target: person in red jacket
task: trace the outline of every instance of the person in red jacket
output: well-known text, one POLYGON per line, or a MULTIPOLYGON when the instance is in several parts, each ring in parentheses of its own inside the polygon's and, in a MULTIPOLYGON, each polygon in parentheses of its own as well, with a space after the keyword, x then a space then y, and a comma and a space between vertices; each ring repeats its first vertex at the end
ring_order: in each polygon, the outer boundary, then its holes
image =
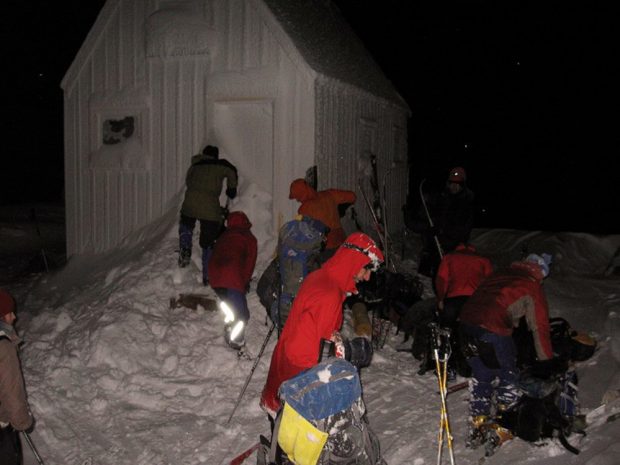
POLYGON ((467 446, 473 448, 478 446, 485 440, 480 426, 489 422, 492 411, 492 400, 495 395, 496 402, 496 414, 508 409, 518 401, 520 393, 517 387, 518 371, 516 364, 517 352, 512 336, 514 328, 519 325, 519 320, 524 317, 533 338, 538 360, 550 360, 553 356, 550 335, 548 304, 542 286, 543 279, 548 275, 551 256, 547 254, 538 255, 532 254, 522 261, 512 263, 508 269, 497 271, 483 281, 465 304, 460 314, 460 328, 467 342, 468 362, 472 369, 473 376, 470 382, 470 436, 467 446))
POLYGON ((233 308, 234 320, 231 325, 227 326, 227 342, 234 348, 238 349, 244 346, 244 331, 250 318, 250 314, 247 305, 246 295, 256 262, 257 256, 257 240, 250 230, 251 224, 245 213, 238 211, 233 211, 228 216, 226 222, 226 229, 216 241, 213 252, 208 264, 208 274, 210 278, 210 284, 220 298, 226 302, 233 308))
POLYGON ((443 258, 439 266, 435 280, 435 288, 439 313, 440 325, 451 328, 456 324, 460 311, 467 299, 472 295, 484 278, 490 275, 493 270, 490 260, 477 254, 474 246, 460 243, 453 252, 447 253, 443 258))
POLYGON ((350 205, 355 203, 356 199, 356 193, 347 190, 329 189, 318 192, 314 189, 303 179, 296 179, 291 183, 290 188, 289 198, 297 200, 301 203, 297 213, 319 220, 329 228, 325 250, 329 257, 342 244, 345 238, 345 233, 340 220, 339 207, 350 205))
POLYGON ((460 243, 454 251, 445 254, 439 265, 435 281, 439 322, 442 327, 450 329, 451 333, 451 355, 448 363, 449 377, 454 378, 457 373, 463 376, 470 376, 469 368, 460 350, 458 324, 458 317, 463 306, 484 279, 492 273, 493 269, 489 259, 477 254, 474 246, 460 243))
MULTIPOLYGON (((356 284, 362 281, 368 281, 372 271, 376 271, 383 261, 383 254, 372 239, 363 233, 356 232, 348 236, 332 257, 323 264, 321 268, 309 274, 303 282, 295 298, 286 323, 273 353, 266 383, 261 396, 260 405, 273 419, 281 405, 277 392, 282 383, 318 363, 320 352, 321 340, 339 340, 338 332, 343 322, 342 304, 348 295, 357 293, 356 284)), ((350 343, 351 352, 359 359, 367 358, 363 353, 372 349, 367 340, 363 338, 355 338, 350 343)), ((364 366, 370 360, 366 360, 357 366, 364 366)))

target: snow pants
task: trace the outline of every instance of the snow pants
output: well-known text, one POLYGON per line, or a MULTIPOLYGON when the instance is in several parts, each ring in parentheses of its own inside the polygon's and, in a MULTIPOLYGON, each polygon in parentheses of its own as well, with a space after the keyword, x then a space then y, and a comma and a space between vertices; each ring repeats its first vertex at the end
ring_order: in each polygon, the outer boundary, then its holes
POLYGON ((473 356, 468 356, 467 361, 472 370, 472 378, 470 382, 470 413, 472 417, 483 415, 490 416, 494 397, 495 396, 496 407, 502 410, 508 408, 516 403, 521 395, 517 387, 518 373, 516 365, 516 348, 512 336, 501 336, 480 327, 461 323, 461 330, 469 342, 477 345, 478 353, 473 356), (488 352, 494 352, 496 363, 490 363, 489 359, 494 355, 488 352), (498 382, 495 388, 493 382, 498 382))
POLYGON ((235 320, 242 320, 246 325, 250 318, 250 313, 247 305, 247 301, 245 293, 234 289, 217 288, 215 290, 219 297, 231 306, 235 314, 235 320))
MULTIPOLYGON (((203 282, 208 282, 208 262, 211 255, 214 242, 220 234, 222 229, 222 225, 220 221, 200 220, 200 232, 199 243, 202 249, 202 256, 203 282)), ((185 253, 189 257, 191 257, 192 246, 193 242, 193 233, 197 219, 181 214, 179 225, 179 245, 181 253, 185 253)))

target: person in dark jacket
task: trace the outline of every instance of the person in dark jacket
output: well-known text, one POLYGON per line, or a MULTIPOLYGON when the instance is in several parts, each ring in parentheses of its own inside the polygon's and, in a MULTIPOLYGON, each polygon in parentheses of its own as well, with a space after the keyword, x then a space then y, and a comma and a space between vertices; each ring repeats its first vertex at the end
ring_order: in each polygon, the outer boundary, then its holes
POLYGON ((453 251, 459 243, 468 243, 473 225, 474 215, 474 194, 467 186, 467 177, 465 169, 460 166, 450 169, 444 189, 440 192, 425 196, 429 213, 433 224, 432 228, 423 207, 418 211, 417 216, 408 222, 407 226, 414 231, 421 234, 423 245, 419 262, 419 272, 434 279, 441 257, 435 240, 436 236, 443 254, 453 251))
POLYGON ((197 220, 200 221, 200 236, 199 243, 202 249, 203 284, 208 284, 208 263, 212 250, 213 243, 221 231, 223 221, 225 214, 219 202, 219 198, 225 178, 227 187, 226 194, 229 199, 235 199, 237 192, 237 185, 238 181, 236 168, 226 160, 219 158, 219 150, 216 146, 207 145, 201 153, 192 157, 191 165, 186 176, 186 190, 184 199, 181 209, 179 228, 179 267, 186 267, 191 260, 193 232, 197 220))
POLYGON ((234 318, 227 327, 226 338, 231 347, 238 349, 244 346, 245 329, 250 318, 250 314, 247 305, 246 294, 249 290, 249 284, 253 274, 257 258, 257 240, 250 230, 252 225, 244 212, 238 211, 232 211, 226 220, 226 228, 215 243, 212 255, 208 265, 211 286, 222 300, 228 303, 233 312, 234 318))
POLYGON ((473 376, 470 382, 470 437, 468 443, 468 447, 478 447, 484 439, 480 426, 490 421, 493 410, 492 399, 496 398, 495 413, 500 414, 515 404, 521 395, 517 387, 518 371, 516 364, 517 352, 512 335, 520 320, 523 316, 533 337, 538 360, 542 361, 551 359, 553 355, 551 343, 548 305, 542 286, 543 279, 548 275, 551 256, 546 254, 539 255, 531 254, 522 261, 512 263, 508 269, 496 271, 484 280, 464 305, 460 315, 460 328, 467 345, 465 349, 473 376))
MULTIPOLYGON (((282 383, 318 363, 322 339, 334 341, 350 348, 348 353, 364 367, 369 362, 368 358, 372 350, 369 342, 362 337, 355 338, 345 345, 338 333, 343 321, 343 303, 348 294, 357 293, 357 282, 368 281, 372 272, 377 270, 384 260, 382 253, 373 240, 365 234, 357 232, 349 235, 332 257, 323 264, 321 268, 309 274, 304 280, 294 300, 286 323, 273 353, 266 383, 261 396, 260 405, 273 419, 281 405, 278 395, 279 388, 282 383)), ((350 363, 357 364, 352 358, 350 363)))
POLYGON ((17 350, 20 340, 13 327, 15 319, 15 302, 11 294, 0 288, 0 463, 8 465, 22 465, 22 453, 19 432, 29 430, 33 425, 33 419, 28 405, 25 387, 17 350))

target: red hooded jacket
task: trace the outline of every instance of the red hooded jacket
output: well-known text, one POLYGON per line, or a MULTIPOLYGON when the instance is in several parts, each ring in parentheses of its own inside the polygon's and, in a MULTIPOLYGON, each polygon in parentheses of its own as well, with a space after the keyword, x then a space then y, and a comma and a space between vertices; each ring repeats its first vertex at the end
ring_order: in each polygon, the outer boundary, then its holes
POLYGON ((442 301, 446 298, 462 296, 471 296, 483 279, 491 274, 493 270, 491 263, 487 258, 477 255, 473 246, 469 245, 459 244, 455 250, 445 255, 440 264, 438 270, 435 280, 437 297, 438 301, 442 301))
POLYGON ((289 198, 301 202, 298 213, 318 220, 330 228, 327 237, 326 249, 334 249, 344 242, 345 238, 345 234, 341 224, 338 208, 339 204, 353 204, 356 200, 356 195, 353 191, 344 190, 330 189, 317 192, 303 179, 297 179, 291 183, 289 198))
POLYGON ((537 354, 539 360, 546 360, 552 358, 553 354, 550 337, 548 306, 542 287, 543 276, 540 268, 537 264, 525 262, 514 262, 509 269, 496 272, 484 280, 464 305, 459 318, 462 323, 481 327, 493 333, 504 336, 511 336, 521 317, 525 316, 528 327, 532 334, 537 354))
POLYGON ((257 259, 257 240, 250 230, 252 225, 243 211, 230 212, 227 221, 227 228, 220 236, 215 243, 208 267, 208 274, 211 287, 233 289, 244 293, 251 279, 257 259))
POLYGON ((278 390, 282 383, 318 363, 321 338, 330 339, 334 331, 340 330, 343 320, 342 305, 348 293, 357 293, 354 277, 370 260, 368 256, 350 248, 340 247, 331 258, 324 263, 320 269, 309 274, 303 282, 291 308, 288 318, 273 353, 266 383, 262 393, 260 404, 268 412, 275 415, 280 406, 278 390))

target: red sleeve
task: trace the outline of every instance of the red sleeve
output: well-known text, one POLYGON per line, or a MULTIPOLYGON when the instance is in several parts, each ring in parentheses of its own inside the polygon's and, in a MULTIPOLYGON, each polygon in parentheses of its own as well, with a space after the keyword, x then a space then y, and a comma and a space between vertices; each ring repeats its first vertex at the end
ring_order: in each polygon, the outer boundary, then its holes
POLYGON ((449 269, 447 257, 445 257, 440 263, 435 280, 436 293, 438 302, 445 299, 448 288, 449 274, 449 269))
POLYGON ((354 192, 346 190, 330 189, 328 191, 334 200, 338 204, 348 204, 346 203, 352 204, 356 202, 356 195, 354 192))

